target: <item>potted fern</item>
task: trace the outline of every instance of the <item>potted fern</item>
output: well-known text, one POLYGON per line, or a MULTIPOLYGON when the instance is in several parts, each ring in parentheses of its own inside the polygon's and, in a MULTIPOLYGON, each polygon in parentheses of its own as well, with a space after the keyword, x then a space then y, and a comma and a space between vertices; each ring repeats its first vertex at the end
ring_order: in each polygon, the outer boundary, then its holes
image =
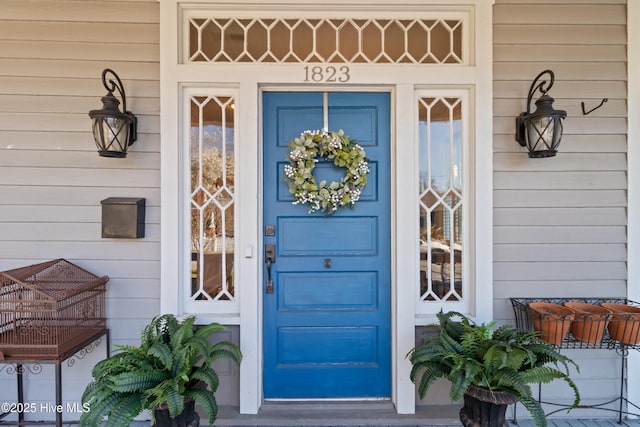
POLYGON ((464 405, 460 412, 460 418, 464 426, 504 427, 507 406, 518 401, 530 412, 537 427, 546 427, 546 418, 540 403, 533 397, 530 383, 548 383, 555 379, 565 380, 574 393, 573 408, 579 404, 580 396, 576 385, 568 375, 570 365, 579 368, 572 360, 559 353, 554 346, 544 341, 533 331, 518 329, 508 325, 495 328, 495 321, 477 325, 461 313, 453 312, 440 312, 438 316, 437 335, 427 338, 424 343, 414 348, 408 355, 412 364, 411 380, 418 385, 418 394, 422 398, 437 378, 446 378, 451 382, 450 393, 451 400, 464 399, 464 405))
POLYGON ((115 426, 128 426, 134 418, 146 409, 152 411, 156 426, 199 426, 199 417, 195 409, 196 402, 206 411, 212 425, 217 415, 217 406, 214 394, 218 386, 218 377, 211 365, 216 359, 227 358, 237 363, 241 362, 241 352, 235 344, 225 341, 213 345, 209 340, 209 336, 225 329, 222 325, 215 323, 197 327, 193 316, 180 321, 174 315, 163 315, 153 319, 142 331, 140 346, 121 345, 117 354, 98 363, 92 370, 93 379, 83 393, 82 402, 89 405, 91 411, 81 414, 80 426, 99 427, 106 416, 104 427, 115 426))

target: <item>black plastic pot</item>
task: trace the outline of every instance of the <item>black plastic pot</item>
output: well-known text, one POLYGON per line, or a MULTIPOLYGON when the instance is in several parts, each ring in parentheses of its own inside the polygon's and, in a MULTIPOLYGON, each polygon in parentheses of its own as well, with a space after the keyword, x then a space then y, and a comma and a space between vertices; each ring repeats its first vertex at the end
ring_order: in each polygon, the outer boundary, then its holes
POLYGON ((155 422, 154 427, 198 427, 200 419, 199 415, 195 410, 195 403, 194 399, 189 401, 185 402, 185 409, 177 418, 171 418, 167 408, 157 409, 154 412, 155 422))

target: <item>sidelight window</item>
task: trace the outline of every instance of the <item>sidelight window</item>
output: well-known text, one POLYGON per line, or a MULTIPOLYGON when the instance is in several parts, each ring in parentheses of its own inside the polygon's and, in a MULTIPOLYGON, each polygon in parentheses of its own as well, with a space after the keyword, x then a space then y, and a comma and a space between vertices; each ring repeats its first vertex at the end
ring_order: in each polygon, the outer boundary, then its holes
POLYGON ((233 302, 236 298, 234 278, 234 220, 235 198, 234 180, 235 166, 235 96, 191 94, 188 99, 189 103, 189 134, 186 140, 189 145, 185 153, 189 153, 188 174, 188 201, 190 212, 190 221, 187 225, 190 229, 190 251, 191 283, 187 304, 201 301, 210 302, 233 302))
POLYGON ((463 108, 465 100, 462 96, 450 96, 444 95, 432 96, 425 93, 418 96, 417 103, 419 158, 419 187, 418 202, 420 254, 420 273, 419 296, 421 303, 436 302, 463 303, 467 297, 468 279, 465 274, 465 234, 469 233, 464 218, 467 200, 464 176, 467 172, 464 158, 469 145, 466 140, 463 118, 463 108))

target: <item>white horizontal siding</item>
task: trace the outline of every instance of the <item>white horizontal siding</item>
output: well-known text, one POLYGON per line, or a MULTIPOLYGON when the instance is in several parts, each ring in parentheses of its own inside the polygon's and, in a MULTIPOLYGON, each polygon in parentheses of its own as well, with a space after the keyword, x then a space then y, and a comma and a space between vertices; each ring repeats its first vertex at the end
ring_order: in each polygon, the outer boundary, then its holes
POLYGON ((501 187, 494 187, 497 189, 530 189, 549 188, 567 190, 600 189, 600 190, 625 188, 626 184, 626 174, 622 171, 604 171, 597 174, 586 171, 567 172, 560 175, 552 171, 537 171, 535 181, 531 180, 531 176, 529 172, 520 170, 516 172, 507 171, 495 172, 494 176, 501 187))
POLYGON ((38 21, 24 20, 29 18, 25 16, 23 20, 4 21, 0 27, 0 39, 4 41, 15 40, 19 41, 36 40, 40 42, 57 41, 63 41, 78 42, 78 31, 83 35, 82 41, 87 43, 94 42, 101 43, 108 39, 115 43, 140 43, 158 45, 159 41, 159 33, 157 29, 157 23, 142 23, 90 22, 73 22, 73 26, 66 22, 38 21))
MULTIPOLYGON (((576 243, 593 243, 597 244, 620 243, 626 243, 625 227, 604 225, 596 226, 534 226, 523 225, 519 226, 496 226, 494 236, 496 245, 502 243, 509 244, 517 243, 526 244, 533 244, 548 243, 553 244, 576 243)), ((552 221, 552 217, 548 220, 552 221)))
POLYGON ((626 224, 626 210, 622 207, 601 207, 589 208, 583 207, 578 209, 554 207, 534 209, 515 207, 510 208, 498 208, 494 210, 494 220, 502 226, 527 224, 530 225, 547 225, 552 217, 555 225, 596 225, 605 224, 622 225, 626 224))
MULTIPOLYGON (((25 209, 23 205, 3 205, 0 215, 0 223, 14 222, 25 223, 40 223, 44 222, 55 223, 68 223, 69 217, 72 215, 77 223, 100 223, 101 213, 101 206, 86 206, 72 205, 57 206, 49 205, 46 210, 42 209, 25 209)), ((146 205, 146 224, 159 224, 160 220, 160 211, 159 207, 146 205)))
MULTIPOLYGON (((57 185, 48 186, 49 182, 41 182, 40 186, 32 185, 9 185, 2 189, 3 195, 7 200, 6 204, 17 205, 42 206, 53 205, 71 205, 94 206, 102 200, 108 197, 134 197, 144 194, 148 206, 160 206, 160 196, 158 188, 150 188, 136 185, 136 183, 115 182, 112 178, 103 181, 101 185, 88 186, 85 182, 77 181, 65 183, 63 188, 57 185)), ((88 179, 79 174, 76 179, 88 179)), ((122 175, 126 175, 122 171, 118 172, 122 175)), ((109 177, 114 178, 112 173, 109 177)), ((16 173, 16 170, 10 172, 16 173)))
MULTIPOLYGON (((514 315, 509 297, 606 297, 626 295, 627 118, 626 93, 626 2, 619 0, 561 0, 547 1, 496 0, 494 12, 494 316, 501 322, 512 322, 514 315), (529 159, 525 150, 515 142, 515 117, 526 109, 527 92, 535 76, 545 69, 554 70, 556 81, 549 93, 556 100, 554 108, 567 110, 564 135, 557 157, 549 159, 529 159), (588 110, 598 105, 605 97, 609 101, 588 116, 582 114, 581 102, 588 110)), ((581 374, 572 374, 586 404, 611 400, 619 394, 620 358, 612 351, 581 350, 569 352, 581 367, 581 374)), ((563 385, 554 383, 543 388, 542 400, 568 403, 568 390, 563 385)), ((612 416, 603 411, 573 410, 569 416, 612 416)), ((520 408, 520 417, 527 413, 520 408)))
MULTIPOLYGON (((148 80, 157 81, 159 77, 158 63, 127 61, 104 61, 100 58, 93 62, 78 60, 69 60, 63 61, 40 59, 0 58, 0 67, 3 71, 2 75, 8 77, 40 77, 63 78, 94 78, 97 71, 98 77, 96 81, 101 87, 101 72, 106 66, 116 71, 123 81, 127 94, 131 89, 133 94, 133 86, 127 82, 138 80, 148 80)), ((100 57, 100 51, 97 47, 93 52, 94 56, 100 57)))
POLYGON ((613 280, 609 279, 599 280, 584 280, 551 280, 541 281, 537 280, 503 281, 497 283, 494 289, 495 301, 495 309, 503 314, 510 323, 514 317, 511 303, 508 298, 530 298, 533 292, 543 295, 548 295, 553 293, 557 298, 569 298, 581 294, 588 294, 595 298, 606 298, 615 295, 621 295, 625 293, 626 283, 624 280, 613 280))
MULTIPOLYGON (((624 189, 614 190, 556 190, 552 189, 526 190, 498 190, 494 191, 494 206, 498 208, 511 207, 546 208, 554 207, 567 208, 572 207, 578 209, 584 208, 605 207, 622 207, 626 206, 626 192, 624 189)), ((548 224, 553 225, 553 218, 549 218, 548 224)))
MULTIPOLYGON (((89 152, 91 151, 95 152, 95 144, 92 145, 93 139, 87 143, 86 133, 82 132, 72 133, 66 132, 64 141, 50 139, 50 133, 46 131, 31 131, 27 133, 18 131, 3 131, 3 140, 5 144, 2 148, 13 149, 19 146, 22 151, 33 150, 63 150, 77 152, 85 151, 89 152)), ((130 147, 129 152, 134 153, 152 152, 159 153, 160 142, 158 134, 139 134, 137 140, 134 145, 130 147)), ((122 162, 127 162, 127 159, 121 159, 122 162)))
POLYGON ((146 0, 132 0, 124 2, 118 2, 99 0, 86 1, 82 0, 3 0, 0 18, 4 20, 17 21, 27 20, 32 21, 77 22, 138 23, 155 24, 159 23, 159 9, 157 2, 146 0))
POLYGON ((615 243, 609 244, 595 243, 564 243, 558 244, 550 242, 541 243, 534 245, 524 242, 523 243, 505 244, 500 244, 496 250, 495 256, 500 258, 504 263, 521 262, 527 261, 534 262, 622 262, 626 261, 626 249, 624 243, 615 243))
MULTIPOLYGON (((537 31, 522 31, 521 24, 506 22, 500 22, 500 25, 494 25, 494 38, 497 40, 509 40, 511 43, 530 46, 539 44, 546 46, 571 44, 575 46, 586 45, 590 46, 607 45, 623 45, 626 41, 626 29, 624 24, 600 25, 597 32, 594 32, 592 25, 571 23, 571 31, 565 31, 560 38, 557 34, 557 27, 553 25, 546 25, 546 23, 540 23, 536 24, 537 31)), ((594 0, 593 3, 602 3, 602 0, 594 0)), ((501 49, 503 45, 497 45, 495 49, 501 49)), ((555 4, 556 0, 551 0, 551 4, 555 4)), ((625 0, 623 0, 619 3, 625 3, 625 0)), ((536 2, 538 5, 542 2, 536 2)))
MULTIPOLYGON (((100 276, 110 276, 107 285, 107 314, 112 344, 132 344, 137 342, 143 326, 159 312, 160 231, 159 42, 159 6, 157 0, 95 1, 55 0, 2 0, 0 11, 0 271, 62 257, 100 276), (122 79, 127 95, 127 108, 139 117, 138 139, 126 159, 107 159, 98 157, 91 133, 89 110, 101 108, 100 98, 107 93, 100 79, 103 68, 112 68, 122 79), (101 239, 101 199, 120 196, 146 198, 146 236, 142 239, 101 239)), ((90 375, 91 367, 105 355, 104 341, 102 346, 63 371, 64 402, 78 402, 90 375)), ((29 402, 53 402, 53 373, 46 367, 45 372, 27 377, 25 395, 29 402)), ((15 377, 3 373, 0 377, 0 401, 13 401, 15 392, 15 377)))
POLYGON ((103 61, 159 61, 159 52, 156 45, 149 43, 145 44, 139 43, 113 42, 106 46, 101 46, 96 42, 45 41, 41 41, 35 46, 31 40, 27 41, 10 40, 6 41, 0 41, 0 52, 3 52, 3 57, 12 58, 29 58, 82 60, 92 51, 98 47, 103 61))
MULTIPOLYGON (((101 235, 101 223, 59 223, 49 222, 43 223, 21 222, 0 224, 0 233, 6 241, 39 242, 43 240, 66 242, 92 242, 101 235)), ((148 245, 160 241, 160 232, 158 224, 150 224, 145 226, 145 234, 144 243, 136 243, 134 240, 132 244, 148 245)), ((121 244, 123 241, 115 240, 121 244)))
MULTIPOLYGON (((81 123, 85 121, 89 120, 85 114, 61 113, 50 113, 46 115, 31 113, 0 113, 0 126, 10 131, 31 131, 66 132, 83 131, 81 123)), ((138 126, 138 132, 142 134, 151 133, 158 128, 159 122, 158 118, 153 116, 146 117, 140 114, 138 126)), ((133 110, 134 106, 127 103, 128 110, 133 110)), ((102 107, 100 104, 91 109, 97 109, 102 107)))
MULTIPOLYGON (((86 102, 94 108, 100 108, 100 97, 107 93, 101 82, 99 73, 97 83, 94 73, 96 69, 101 73, 103 68, 109 67, 117 71, 122 79, 126 75, 127 79, 123 81, 127 93, 128 107, 133 107, 138 97, 150 97, 159 98, 159 89, 157 81, 135 80, 135 85, 128 84, 128 81, 132 81, 129 74, 124 74, 111 63, 103 63, 102 67, 95 64, 89 71, 93 74, 82 78, 73 78, 67 75, 55 79, 56 85, 51 85, 51 79, 46 77, 46 73, 41 77, 32 77, 4 74, 0 76, 0 86, 1 94, 26 96, 30 95, 43 96, 49 95, 55 97, 64 96, 68 97, 77 96, 87 97, 86 102)), ((33 102, 33 107, 42 109, 43 104, 33 102)), ((158 109, 160 104, 156 102, 153 106, 158 109)), ((147 107, 143 112, 154 111, 147 107)), ((55 106, 57 104, 53 103, 49 105, 55 106)), ((43 98, 44 103, 48 98, 43 98)), ((73 108, 73 102, 69 107, 73 108)), ((53 97, 50 101, 55 101, 53 97)))
MULTIPOLYGON (((580 25, 591 24, 595 26, 606 25, 624 25, 626 20, 625 6, 624 2, 603 0, 592 4, 582 1, 576 2, 561 0, 551 2, 543 7, 539 6, 541 2, 533 1, 522 2, 509 0, 497 0, 493 15, 494 25, 508 24, 537 25, 541 23, 548 25, 555 24, 565 29, 567 25, 580 25)), ((562 38, 562 28, 560 28, 560 32, 555 32, 558 38, 562 38)), ((494 39, 494 43, 501 44, 502 40, 494 39)), ((523 27, 523 31, 528 30, 523 27)))

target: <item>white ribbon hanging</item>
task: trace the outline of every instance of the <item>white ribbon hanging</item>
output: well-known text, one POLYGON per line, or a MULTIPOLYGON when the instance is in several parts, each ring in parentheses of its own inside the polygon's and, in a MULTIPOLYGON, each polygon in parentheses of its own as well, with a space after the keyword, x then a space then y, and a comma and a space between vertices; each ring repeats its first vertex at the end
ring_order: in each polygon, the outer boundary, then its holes
POLYGON ((328 133, 328 92, 323 92, 323 130, 328 133))

